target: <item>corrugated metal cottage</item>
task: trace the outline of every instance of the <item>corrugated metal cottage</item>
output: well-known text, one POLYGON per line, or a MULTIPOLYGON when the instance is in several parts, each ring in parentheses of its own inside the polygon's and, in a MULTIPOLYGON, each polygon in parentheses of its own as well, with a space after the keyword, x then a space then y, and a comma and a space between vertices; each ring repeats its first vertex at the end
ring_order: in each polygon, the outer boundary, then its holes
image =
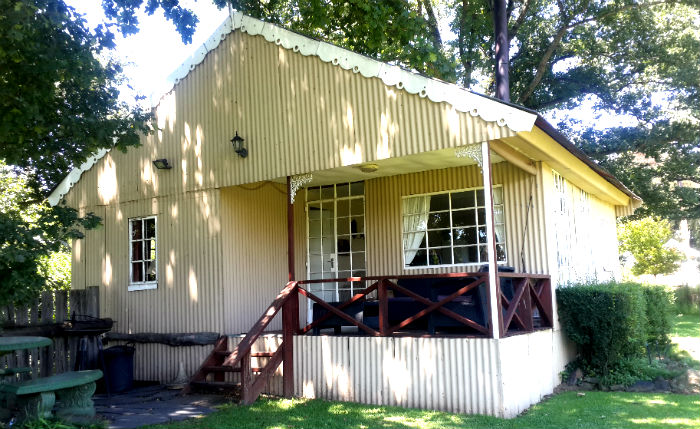
POLYGON ((593 163, 535 113, 314 40, 240 14, 233 14, 175 75, 174 85, 155 106, 157 131, 126 153, 103 151, 69 174, 49 199, 102 217, 104 225, 73 244, 72 288, 99 286, 101 316, 116 319, 116 330, 124 333, 217 331, 225 337, 214 347, 172 347, 158 343, 140 346, 136 355, 136 378, 165 381, 173 379, 181 362, 195 385, 241 383, 243 401, 250 402, 263 390, 295 395, 513 417, 553 389, 570 354, 559 328, 552 289, 574 281, 610 279, 619 273, 615 227, 616 216, 632 213, 640 199, 593 163), (156 168, 154 161, 165 159, 171 168, 156 168))

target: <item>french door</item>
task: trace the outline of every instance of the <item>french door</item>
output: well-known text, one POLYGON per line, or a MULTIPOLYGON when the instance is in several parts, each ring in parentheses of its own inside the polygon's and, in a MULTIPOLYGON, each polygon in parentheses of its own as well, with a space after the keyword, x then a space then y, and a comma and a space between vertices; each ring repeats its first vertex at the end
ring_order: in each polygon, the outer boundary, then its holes
MULTIPOLYGON (((307 265, 308 279, 344 278, 365 276, 366 272, 364 195, 364 182, 353 182, 306 188, 307 235, 308 245, 307 265)), ((365 286, 358 282, 329 282, 309 285, 310 291, 326 301, 335 302, 347 300, 365 286)), ((309 301, 309 320, 312 319, 311 309, 313 304, 309 301)))

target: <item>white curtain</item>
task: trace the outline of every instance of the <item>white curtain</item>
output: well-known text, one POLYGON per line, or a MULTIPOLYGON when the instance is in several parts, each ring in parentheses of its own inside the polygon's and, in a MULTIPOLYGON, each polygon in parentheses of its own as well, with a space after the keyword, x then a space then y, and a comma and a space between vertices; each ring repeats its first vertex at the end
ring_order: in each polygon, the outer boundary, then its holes
POLYGON ((430 196, 418 196, 403 199, 403 244, 405 265, 409 265, 416 256, 417 250, 426 235, 427 225, 430 203, 430 196))

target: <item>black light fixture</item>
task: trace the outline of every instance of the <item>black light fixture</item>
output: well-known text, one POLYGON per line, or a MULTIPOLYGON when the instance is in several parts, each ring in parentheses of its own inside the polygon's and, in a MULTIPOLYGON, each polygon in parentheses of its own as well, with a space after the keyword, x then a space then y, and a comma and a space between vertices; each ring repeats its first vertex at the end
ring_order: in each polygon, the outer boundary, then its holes
POLYGON ((153 161, 154 166, 158 169, 171 169, 172 167, 173 166, 169 165, 168 160, 164 158, 160 159, 157 159, 153 161))
POLYGON ((241 158, 246 158, 248 154, 248 151, 244 144, 244 139, 238 135, 238 134, 237 130, 234 137, 231 140, 234 150, 241 158))

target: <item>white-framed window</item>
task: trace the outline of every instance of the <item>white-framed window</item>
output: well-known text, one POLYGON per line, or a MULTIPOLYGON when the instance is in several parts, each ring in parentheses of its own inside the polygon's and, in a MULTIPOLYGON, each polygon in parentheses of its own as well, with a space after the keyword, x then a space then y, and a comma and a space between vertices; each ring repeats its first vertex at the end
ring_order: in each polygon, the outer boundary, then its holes
POLYGON ((136 218, 129 219, 129 283, 128 290, 133 291, 135 290, 156 289, 158 280, 157 275, 158 271, 157 250, 157 220, 156 216, 150 216, 146 217, 136 218))
MULTIPOLYGON (((402 236, 404 268, 421 267, 448 266, 486 263, 488 259, 485 200, 483 187, 402 197, 402 236)), ((502 186, 493 186, 493 197, 497 262, 506 263, 506 245, 503 196, 502 186)))

